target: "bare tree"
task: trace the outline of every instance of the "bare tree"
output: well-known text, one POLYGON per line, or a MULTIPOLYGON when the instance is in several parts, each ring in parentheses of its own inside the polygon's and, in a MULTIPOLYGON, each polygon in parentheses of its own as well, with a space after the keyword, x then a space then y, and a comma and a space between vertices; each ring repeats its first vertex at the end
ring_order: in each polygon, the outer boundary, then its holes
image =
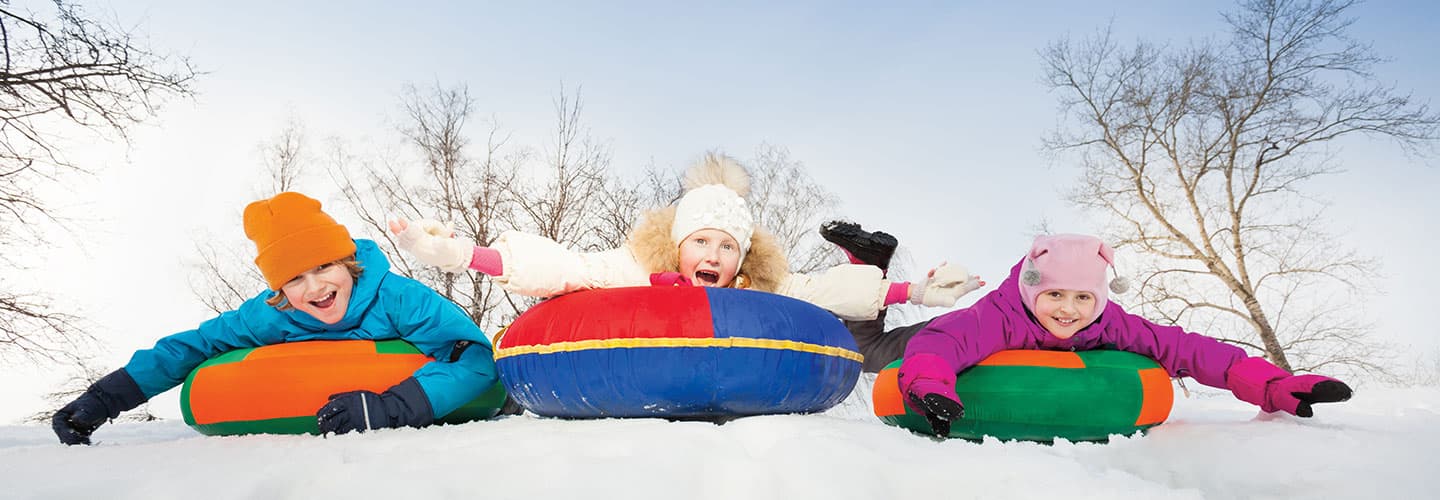
POLYGON ((785 250, 793 271, 803 273, 813 272, 841 262, 840 253, 835 247, 819 237, 818 229, 828 215, 834 213, 838 204, 838 199, 810 176, 802 162, 792 158, 787 148, 762 143, 751 165, 754 180, 749 199, 757 224, 771 232, 785 250))
MULTIPOLYGON (((838 198, 810 176, 803 162, 793 159, 786 148, 762 143, 753 160, 746 162, 752 181, 748 200, 757 225, 774 234, 777 242, 784 250, 794 272, 814 272, 842 262, 842 256, 836 248, 819 237, 818 228, 837 208, 838 198)), ((651 165, 646 168, 639 183, 612 181, 605 194, 599 197, 598 225, 595 229, 604 248, 613 248, 624 244, 631 227, 645 211, 675 202, 683 193, 682 170, 661 170, 651 165)))
MULTIPOLYGON (((3 65, 0 69, 0 267, 8 274, 24 265, 9 256, 22 250, 48 244, 40 222, 62 223, 62 217, 36 193, 66 173, 88 173, 87 168, 67 160, 60 145, 67 130, 88 133, 113 133, 124 139, 127 128, 154 115, 162 98, 191 95, 195 72, 184 59, 175 61, 133 41, 134 35, 120 28, 95 22, 76 6, 57 0, 50 9, 35 13, 0 0, 0 47, 3 51, 3 65)), ((0 287, 0 354, 17 352, 33 359, 68 358, 66 345, 90 338, 72 315, 56 310, 44 293, 19 289, 9 280, 0 287)))
POLYGON ((554 103, 557 125, 553 138, 554 142, 544 152, 545 165, 540 174, 543 179, 540 184, 518 183, 512 185, 513 198, 520 214, 524 216, 523 224, 534 228, 537 234, 584 251, 604 250, 606 242, 593 231, 586 230, 596 225, 595 218, 607 187, 611 157, 609 145, 591 137, 587 128, 579 121, 584 104, 578 87, 573 100, 562 90, 554 103))
POLYGON ((237 309, 244 301, 254 297, 257 292, 268 288, 268 284, 255 266, 250 264, 253 258, 253 245, 233 238, 223 238, 204 230, 193 242, 198 260, 188 263, 191 270, 188 278, 192 293, 208 309, 217 314, 237 309))
POLYGON ((1398 384, 1403 383, 1419 387, 1432 387, 1440 384, 1440 348, 1436 348, 1417 357, 1409 374, 1401 380, 1391 381, 1398 384))
POLYGON ((278 135, 259 146, 259 154, 267 172, 268 188, 262 192, 260 198, 270 197, 280 193, 295 190, 305 171, 304 167, 310 163, 308 156, 308 143, 303 124, 296 118, 292 116, 278 135))
MULTIPOLYGON (((91 386, 108 372, 102 372, 85 363, 79 363, 79 373, 71 375, 66 381, 62 382, 59 388, 45 395, 45 400, 49 403, 48 408, 32 414, 24 419, 27 422, 37 424, 49 424, 56 411, 75 400, 91 386)), ((156 416, 149 412, 148 402, 134 409, 124 412, 114 420, 124 422, 143 422, 159 420, 156 416)))
POLYGON ((1053 153, 1077 152, 1084 166, 1084 181, 1071 196, 1073 202, 1111 217, 1110 240, 1147 257, 1123 270, 1140 274, 1142 311, 1167 321, 1205 326, 1205 333, 1261 352, 1282 368, 1303 371, 1340 368, 1383 373, 1385 347, 1369 338, 1370 331, 1350 305, 1367 291, 1374 262, 1340 245, 1324 231, 1323 203, 1304 191, 1306 181, 1339 171, 1325 146, 1345 136, 1366 135, 1390 138, 1411 152, 1435 141, 1440 118, 1425 105, 1376 82, 1369 70, 1379 60, 1366 45, 1347 37, 1349 1, 1244 0, 1226 19, 1231 35, 1224 43, 1206 41, 1175 50, 1141 41, 1122 49, 1107 30, 1078 44, 1061 39, 1042 52, 1048 85, 1058 92, 1068 119, 1046 144, 1053 153))
MULTIPOLYGON (((193 242, 198 260, 187 263, 191 269, 189 280, 192 293, 209 309, 217 314, 236 309, 258 291, 267 289, 268 285, 258 268, 251 264, 255 256, 252 244, 232 232, 229 236, 222 236, 202 229, 193 242)), ((265 177, 256 181, 257 185, 252 191, 251 199, 266 199, 280 193, 297 189, 312 159, 308 155, 308 147, 303 125, 298 119, 290 117, 280 132, 257 147, 260 162, 264 167, 265 177)))
POLYGON ((0 355, 16 354, 34 360, 42 359, 52 361, 79 362, 80 358, 74 355, 93 340, 83 327, 81 319, 73 315, 57 311, 48 296, 38 293, 7 290, 0 290, 0 355))
MULTIPOLYGON (((398 129, 410 149, 419 155, 421 169, 404 163, 372 163, 359 161, 338 150, 332 158, 332 171, 341 174, 334 180, 361 220, 386 238, 390 256, 403 256, 388 230, 388 218, 434 218, 451 225, 459 237, 487 245, 514 220, 511 195, 518 167, 529 155, 523 151, 508 154, 509 135, 501 133, 499 125, 491 121, 481 158, 472 158, 464 127, 474 114, 473 100, 465 87, 443 88, 437 86, 423 91, 408 85, 401 96, 405 122, 398 129)), ((508 315, 496 310, 508 296, 491 281, 475 273, 445 273, 396 258, 396 271, 423 281, 466 309, 477 324, 491 326, 505 323, 519 311, 513 304, 508 315)))
POLYGON ((593 239, 601 248, 617 248, 627 244, 629 234, 633 226, 646 211, 667 205, 677 200, 683 189, 680 171, 660 170, 652 162, 641 174, 638 182, 617 176, 606 182, 608 186, 598 198, 594 224, 591 230, 593 239))

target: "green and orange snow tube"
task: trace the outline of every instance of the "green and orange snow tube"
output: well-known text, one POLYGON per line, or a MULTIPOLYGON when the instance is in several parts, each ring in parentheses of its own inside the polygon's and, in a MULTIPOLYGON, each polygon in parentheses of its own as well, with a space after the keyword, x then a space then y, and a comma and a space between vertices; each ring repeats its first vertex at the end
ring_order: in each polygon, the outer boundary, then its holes
MULTIPOLYGON (((315 412, 327 402, 330 395, 355 390, 381 392, 402 381, 431 359, 403 340, 339 340, 293 342, 231 351, 207 360, 190 373, 182 387, 181 408, 186 423, 205 435, 271 434, 319 434, 315 412)), ((441 418, 439 422, 458 423, 489 418, 497 414, 505 399, 504 387, 496 383, 480 396, 441 418)))
MULTIPOLYGON (((1174 394, 1167 372, 1152 359, 1124 351, 1102 350, 1076 352, 1029 350, 1011 350, 996 353, 957 376, 956 390, 965 408, 964 417, 953 422, 949 437, 976 440, 988 436, 1004 440, 1051 442, 1055 440, 1106 442, 1113 434, 1132 435, 1164 422, 1172 409, 1174 394)), ((877 416, 886 423, 926 434, 931 432, 927 419, 904 406, 898 385, 898 371, 903 359, 889 365, 879 373, 873 391, 873 407, 877 416)))

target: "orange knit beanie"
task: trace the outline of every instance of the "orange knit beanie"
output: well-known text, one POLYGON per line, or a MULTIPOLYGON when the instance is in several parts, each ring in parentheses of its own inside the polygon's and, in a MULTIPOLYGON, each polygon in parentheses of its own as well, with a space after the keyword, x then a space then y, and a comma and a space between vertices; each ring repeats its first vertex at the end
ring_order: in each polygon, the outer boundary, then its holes
POLYGON ((356 252, 356 246, 346 228, 322 211, 320 202, 296 192, 282 192, 272 198, 253 202, 246 207, 243 217, 245 233, 256 244, 258 255, 255 261, 265 278, 271 290, 278 290, 287 282, 305 271, 348 256, 356 252))

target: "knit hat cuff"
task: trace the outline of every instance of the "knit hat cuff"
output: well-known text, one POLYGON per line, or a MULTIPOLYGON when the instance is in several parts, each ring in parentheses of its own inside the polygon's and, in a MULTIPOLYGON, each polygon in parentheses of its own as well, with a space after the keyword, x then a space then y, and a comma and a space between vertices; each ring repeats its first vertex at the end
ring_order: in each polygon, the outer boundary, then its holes
POLYGON ((357 247, 344 226, 336 224, 329 224, 314 227, 291 233, 282 238, 278 239, 259 251, 255 262, 264 276, 271 290, 278 290, 287 282, 302 273, 323 264, 336 261, 355 253, 357 247))
POLYGON ((1108 290, 1104 285, 1102 276, 1101 286, 1096 286, 1092 280, 1072 281, 1047 281, 1041 284, 1032 286, 1021 283, 1020 287, 1023 295, 1024 305, 1033 312, 1039 295, 1048 290, 1068 290, 1089 292, 1095 299, 1096 309, 1093 313, 1097 315, 1102 311, 1108 302, 1108 290))
POLYGON ((1034 313, 1038 295, 1047 290, 1073 290, 1090 292, 1095 298, 1095 315, 1101 314, 1108 302, 1107 273, 1113 265, 1113 250, 1096 237, 1087 235, 1059 234, 1040 236, 1036 238, 1023 263, 1018 283, 1024 305, 1034 313))
POLYGON ((694 232, 703 229, 715 229, 723 231, 735 238, 741 249, 742 258, 749 250, 754 229, 753 217, 745 200, 737 193, 724 185, 710 184, 692 190, 686 193, 678 203, 671 234, 673 242, 677 245, 694 232))

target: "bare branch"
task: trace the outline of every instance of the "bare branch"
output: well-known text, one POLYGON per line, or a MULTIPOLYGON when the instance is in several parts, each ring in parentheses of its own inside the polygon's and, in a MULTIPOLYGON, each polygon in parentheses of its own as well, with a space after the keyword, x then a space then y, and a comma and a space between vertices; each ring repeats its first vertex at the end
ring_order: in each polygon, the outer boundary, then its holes
POLYGON ((762 143, 752 164, 752 185, 749 200, 757 224, 771 232, 788 255, 792 271, 802 273, 813 272, 841 262, 841 256, 834 246, 822 240, 818 235, 818 228, 828 215, 834 213, 839 200, 809 175, 803 163, 792 158, 788 150, 777 146, 762 143))
POLYGON ((1368 47, 1347 37, 1349 1, 1282 2, 1247 0, 1226 16, 1232 35, 1220 43, 1207 40, 1182 49, 1167 49, 1143 41, 1122 49, 1105 30, 1081 42, 1057 40, 1042 53, 1048 84, 1059 93, 1066 120, 1045 143, 1050 152, 1077 156, 1084 172, 1081 184, 1071 194, 1072 203, 1107 215, 1112 223, 1107 232, 1118 248, 1135 250, 1145 257, 1130 268, 1141 275, 1140 312, 1169 321, 1207 324, 1210 335, 1259 350, 1281 367, 1304 370, 1341 365, 1383 375, 1383 349, 1369 338, 1370 328, 1322 309, 1331 296, 1363 293, 1375 263, 1340 247, 1323 229, 1323 203, 1305 195, 1306 181, 1338 172, 1323 148, 1331 140, 1358 134, 1389 138, 1408 150, 1440 139, 1440 114, 1374 81, 1369 69, 1380 60, 1368 47), (1336 85, 1338 75, 1356 84, 1336 85))
MULTIPOLYGON (((43 12, 25 12, 0 3, 0 47, 4 60, 0 68, 0 256, 49 245, 36 220, 58 221, 62 218, 38 193, 41 187, 54 184, 63 174, 89 174, 87 169, 64 158, 64 129, 89 134, 111 133, 123 139, 128 127, 154 116, 161 98, 191 95, 195 71, 184 58, 174 60, 136 42, 131 32, 91 20, 80 8, 59 0, 43 12)), ((0 354, 19 353, 30 359, 67 360, 73 357, 70 347, 92 340, 71 314, 58 312, 43 294, 15 289, 12 282, 0 283, 0 354)), ((0 273, 9 274, 17 269, 9 258, 0 258, 0 273)))

